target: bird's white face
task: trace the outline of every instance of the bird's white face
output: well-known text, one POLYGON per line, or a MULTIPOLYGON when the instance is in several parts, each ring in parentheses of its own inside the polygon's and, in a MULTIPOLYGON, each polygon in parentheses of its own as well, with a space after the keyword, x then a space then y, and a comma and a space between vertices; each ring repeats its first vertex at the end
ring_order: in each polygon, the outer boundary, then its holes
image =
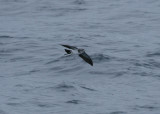
POLYGON ((80 54, 84 52, 84 49, 78 49, 78 51, 80 54))

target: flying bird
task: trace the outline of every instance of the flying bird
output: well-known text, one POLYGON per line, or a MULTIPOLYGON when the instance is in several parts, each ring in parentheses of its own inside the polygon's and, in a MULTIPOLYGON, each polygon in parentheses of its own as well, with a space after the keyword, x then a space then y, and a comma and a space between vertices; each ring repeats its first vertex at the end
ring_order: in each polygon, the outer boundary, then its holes
POLYGON ((65 49, 65 51, 67 54, 71 54, 72 52, 72 50, 77 50, 80 57, 86 62, 92 66, 93 66, 93 64, 92 60, 88 54, 86 53, 84 49, 78 48, 74 46, 65 45, 61 45, 67 48, 69 49, 65 49))

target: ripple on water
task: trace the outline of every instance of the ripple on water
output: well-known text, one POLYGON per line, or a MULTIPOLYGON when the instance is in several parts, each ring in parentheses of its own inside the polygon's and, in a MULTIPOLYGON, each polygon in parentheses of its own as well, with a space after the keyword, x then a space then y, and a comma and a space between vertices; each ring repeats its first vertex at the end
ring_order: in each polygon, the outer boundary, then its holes
POLYGON ((71 55, 67 56, 61 56, 53 60, 48 61, 46 64, 46 65, 55 63, 60 61, 64 61, 73 60, 73 56, 69 56, 71 55))
POLYGON ((65 68, 58 71, 60 73, 69 73, 77 71, 75 72, 77 72, 83 68, 82 66, 76 66, 69 68, 65 68))
POLYGON ((37 107, 44 108, 49 108, 58 106, 60 105, 48 102, 43 102, 37 101, 35 102, 35 101, 31 103, 37 106, 37 107))
POLYGON ((0 53, 11 53, 19 51, 23 51, 23 49, 15 48, 11 48, 13 49, 2 49, 1 48, 0 53))
POLYGON ((138 105, 136 105, 132 108, 135 110, 144 110, 149 111, 158 110, 160 107, 157 107, 153 105, 140 105, 142 106, 138 105))
POLYGON ((111 112, 99 113, 95 113, 98 114, 129 114, 127 112, 121 111, 113 111, 111 112))
POLYGON ((5 104, 8 104, 6 105, 17 107, 18 106, 22 106, 22 104, 20 103, 10 102, 5 104))
POLYGON ((11 62, 24 61, 28 61, 34 58, 31 56, 26 56, 24 57, 14 57, 10 59, 10 63, 11 62))
POLYGON ((107 55, 101 54, 95 54, 91 56, 93 61, 96 63, 108 61, 112 58, 111 57, 107 55))
POLYGON ((83 0, 76 0, 72 3, 79 5, 85 4, 85 1, 83 0))
POLYGON ((155 52, 153 53, 149 53, 145 56, 148 57, 153 57, 158 56, 159 57, 160 56, 160 52, 155 52))
POLYGON ((14 37, 6 35, 0 35, 0 39, 3 38, 4 38, 7 39, 5 38, 11 39, 9 38, 14 38, 14 37))
POLYGON ((110 114, 127 114, 127 112, 121 111, 115 111, 113 112, 108 113, 110 114))
POLYGON ((97 90, 87 87, 83 86, 79 86, 82 88, 86 90, 92 91, 96 91, 97 90))
POLYGON ((7 114, 7 113, 0 109, 0 114, 7 114))
POLYGON ((76 88, 72 85, 67 84, 63 82, 64 83, 59 84, 55 87, 53 88, 55 89, 59 91, 60 91, 64 92, 72 90, 76 90, 76 88))
POLYGON ((66 101, 66 103, 73 104, 83 104, 84 102, 85 101, 77 100, 68 100, 70 101, 66 101))
POLYGON ((104 71, 103 71, 90 71, 89 73, 93 75, 104 75, 108 73, 104 71))
POLYGON ((150 68, 148 69, 160 68, 160 62, 157 61, 152 59, 148 59, 150 60, 146 60, 142 62, 138 62, 137 64, 137 62, 133 64, 136 66, 141 67, 150 68))

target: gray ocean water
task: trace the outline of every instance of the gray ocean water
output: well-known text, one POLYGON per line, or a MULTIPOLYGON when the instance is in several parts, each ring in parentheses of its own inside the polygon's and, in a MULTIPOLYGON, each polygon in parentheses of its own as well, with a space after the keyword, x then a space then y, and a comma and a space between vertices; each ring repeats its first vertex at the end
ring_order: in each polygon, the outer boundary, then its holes
POLYGON ((160 114, 160 0, 0 0, 0 114, 160 114), (59 44, 67 44, 80 47, 85 49, 87 54, 92 58, 94 65, 93 67, 82 60, 78 55, 74 54, 70 56, 65 56, 64 48, 59 44))

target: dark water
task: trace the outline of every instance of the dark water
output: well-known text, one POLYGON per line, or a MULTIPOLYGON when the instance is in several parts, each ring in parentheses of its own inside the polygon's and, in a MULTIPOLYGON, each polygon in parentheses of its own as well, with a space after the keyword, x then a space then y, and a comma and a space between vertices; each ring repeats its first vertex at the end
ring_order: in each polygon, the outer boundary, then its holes
POLYGON ((159 33, 160 29, 160 0, 136 0, 132 1, 128 0, 45 0, 0 0, 0 114, 159 114, 160 112, 160 55, 160 37, 159 33), (93 60, 94 65, 93 67, 86 63, 77 55, 65 56, 64 48, 58 44, 68 44, 84 48, 93 60))

